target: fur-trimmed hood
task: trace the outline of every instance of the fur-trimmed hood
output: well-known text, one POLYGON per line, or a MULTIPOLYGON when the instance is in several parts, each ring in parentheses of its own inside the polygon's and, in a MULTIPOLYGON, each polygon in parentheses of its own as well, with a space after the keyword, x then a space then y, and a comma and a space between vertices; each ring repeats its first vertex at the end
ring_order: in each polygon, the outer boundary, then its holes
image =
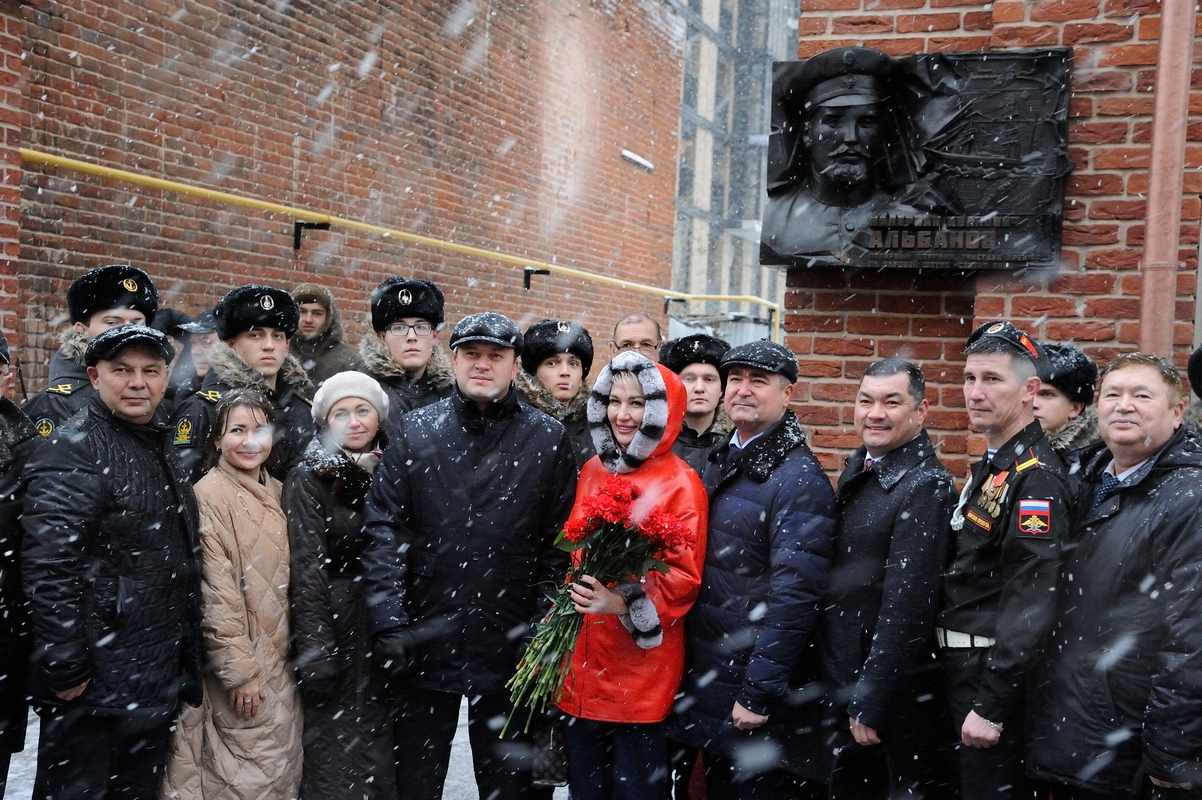
POLYGON ((1075 419, 1071 421, 1059 430, 1047 436, 1048 442, 1057 453, 1064 454, 1098 442, 1100 438, 1097 421, 1097 411, 1095 407, 1088 407, 1075 419))
POLYGON ((82 368, 85 367, 84 359, 90 340, 86 331, 77 329, 72 326, 65 329, 59 334, 60 347, 58 352, 65 358, 77 364, 82 368))
MULTIPOLYGON (((212 347, 209 354, 210 368, 217 380, 230 389, 250 388, 270 396, 270 387, 262 376, 252 370, 233 348, 219 340, 212 347)), ((284 360, 277 378, 277 392, 286 387, 302 397, 311 400, 314 390, 314 386, 298 360, 291 353, 284 360)))
MULTIPOLYGON (((363 334, 360 344, 360 354, 364 368, 374 376, 390 379, 409 380, 404 368, 391 357, 386 342, 374 331, 368 331, 363 334)), ((440 391, 453 386, 454 382, 450 353, 437 342, 433 349, 430 361, 422 377, 418 381, 427 383, 431 388, 440 391)))
POLYGON ((650 458, 669 451, 679 434, 684 415, 686 392, 678 376, 666 367, 652 362, 637 352, 627 351, 618 354, 599 374, 589 397, 587 411, 590 433, 602 465, 612 473, 631 473, 650 458), (615 370, 633 372, 641 385, 645 402, 644 415, 639 428, 629 446, 623 451, 617 445, 607 418, 607 407, 615 370))
POLYGON ((587 381, 583 381, 576 395, 566 405, 553 397, 540 380, 523 369, 519 372, 515 382, 516 387, 525 397, 531 406, 562 422, 569 419, 582 419, 586 417, 590 388, 587 381))

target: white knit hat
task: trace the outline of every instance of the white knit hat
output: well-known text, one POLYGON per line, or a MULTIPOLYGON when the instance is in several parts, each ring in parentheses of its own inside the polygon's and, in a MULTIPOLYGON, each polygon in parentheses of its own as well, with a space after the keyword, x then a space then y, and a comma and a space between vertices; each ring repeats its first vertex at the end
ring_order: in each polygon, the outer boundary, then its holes
POLYGON ((335 404, 348 397, 356 397, 365 400, 375 408, 382 422, 387 419, 389 410, 389 398, 376 380, 366 374, 354 371, 345 371, 336 374, 325 380, 315 394, 312 404, 312 417, 319 427, 324 427, 330 408, 335 404))

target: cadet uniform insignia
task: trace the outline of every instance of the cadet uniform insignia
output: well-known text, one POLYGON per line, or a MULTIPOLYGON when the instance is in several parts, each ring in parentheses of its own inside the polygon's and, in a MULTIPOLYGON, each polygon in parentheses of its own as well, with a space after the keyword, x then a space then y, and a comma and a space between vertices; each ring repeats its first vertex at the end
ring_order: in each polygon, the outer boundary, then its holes
POLYGON ((406 306, 410 305, 412 303, 413 299, 412 293, 406 289, 401 289, 398 293, 398 300, 401 305, 406 306))
POLYGON ((1007 479, 1010 471, 1006 470, 987 479, 982 487, 981 492, 977 505, 988 513, 995 519, 999 516, 1009 490, 1007 479))
POLYGON ((1019 501, 1018 528, 1020 533, 1041 538, 1050 535, 1051 530, 1050 500, 1023 499, 1019 501))
POLYGON ((46 389, 49 392, 64 395, 70 395, 74 392, 76 387, 71 383, 61 383, 54 386, 47 386, 46 389))
POLYGON ((219 390, 207 390, 203 391, 198 391, 197 394, 210 402, 215 403, 219 401, 221 394, 219 390))
MULTIPOLYGON (((563 321, 557 321, 557 330, 561 333, 567 333, 571 331, 571 326, 569 322, 563 321)), ((695 340, 694 345, 695 349, 698 343, 695 340)))
POLYGON ((1027 454, 1031 457, 1022 463, 1016 464, 1015 469, 1016 473, 1021 474, 1035 467, 1039 466, 1039 461, 1037 456, 1029 449, 1027 454))
POLYGON ((173 444, 178 446, 191 445, 193 440, 193 423, 186 417, 179 420, 176 427, 173 444))
POLYGON ((138 292, 139 287, 136 281, 131 278, 127 278, 122 281, 122 286, 129 292, 134 293, 138 292))
POLYGON ((54 432, 55 428, 53 421, 47 417, 36 420, 35 427, 38 433, 43 437, 48 437, 54 432))
POLYGON ((992 522, 982 516, 974 509, 969 509, 965 515, 965 518, 969 521, 986 531, 990 530, 992 526, 992 522))
POLYGON ((264 294, 259 299, 259 304, 264 310, 269 311, 274 310, 274 299, 269 295, 264 294))

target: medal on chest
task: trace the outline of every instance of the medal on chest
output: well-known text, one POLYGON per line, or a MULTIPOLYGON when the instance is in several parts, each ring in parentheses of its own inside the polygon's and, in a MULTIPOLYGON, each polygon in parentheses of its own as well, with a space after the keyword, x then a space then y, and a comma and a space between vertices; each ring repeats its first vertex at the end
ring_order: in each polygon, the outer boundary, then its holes
POLYGON ((998 518, 1004 503, 1009 487, 1007 480, 1010 471, 1006 470, 988 478, 982 486, 977 505, 988 513, 994 519, 998 518))

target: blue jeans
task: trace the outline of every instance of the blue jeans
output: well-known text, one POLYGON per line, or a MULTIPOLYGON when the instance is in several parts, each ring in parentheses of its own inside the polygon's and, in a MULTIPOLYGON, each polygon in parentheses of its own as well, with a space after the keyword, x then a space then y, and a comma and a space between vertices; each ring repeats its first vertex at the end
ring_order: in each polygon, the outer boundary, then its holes
POLYGON ((572 800, 666 800, 668 793, 668 764, 664 723, 621 723, 601 722, 566 716, 564 724, 565 741, 568 754, 570 792, 572 800))

